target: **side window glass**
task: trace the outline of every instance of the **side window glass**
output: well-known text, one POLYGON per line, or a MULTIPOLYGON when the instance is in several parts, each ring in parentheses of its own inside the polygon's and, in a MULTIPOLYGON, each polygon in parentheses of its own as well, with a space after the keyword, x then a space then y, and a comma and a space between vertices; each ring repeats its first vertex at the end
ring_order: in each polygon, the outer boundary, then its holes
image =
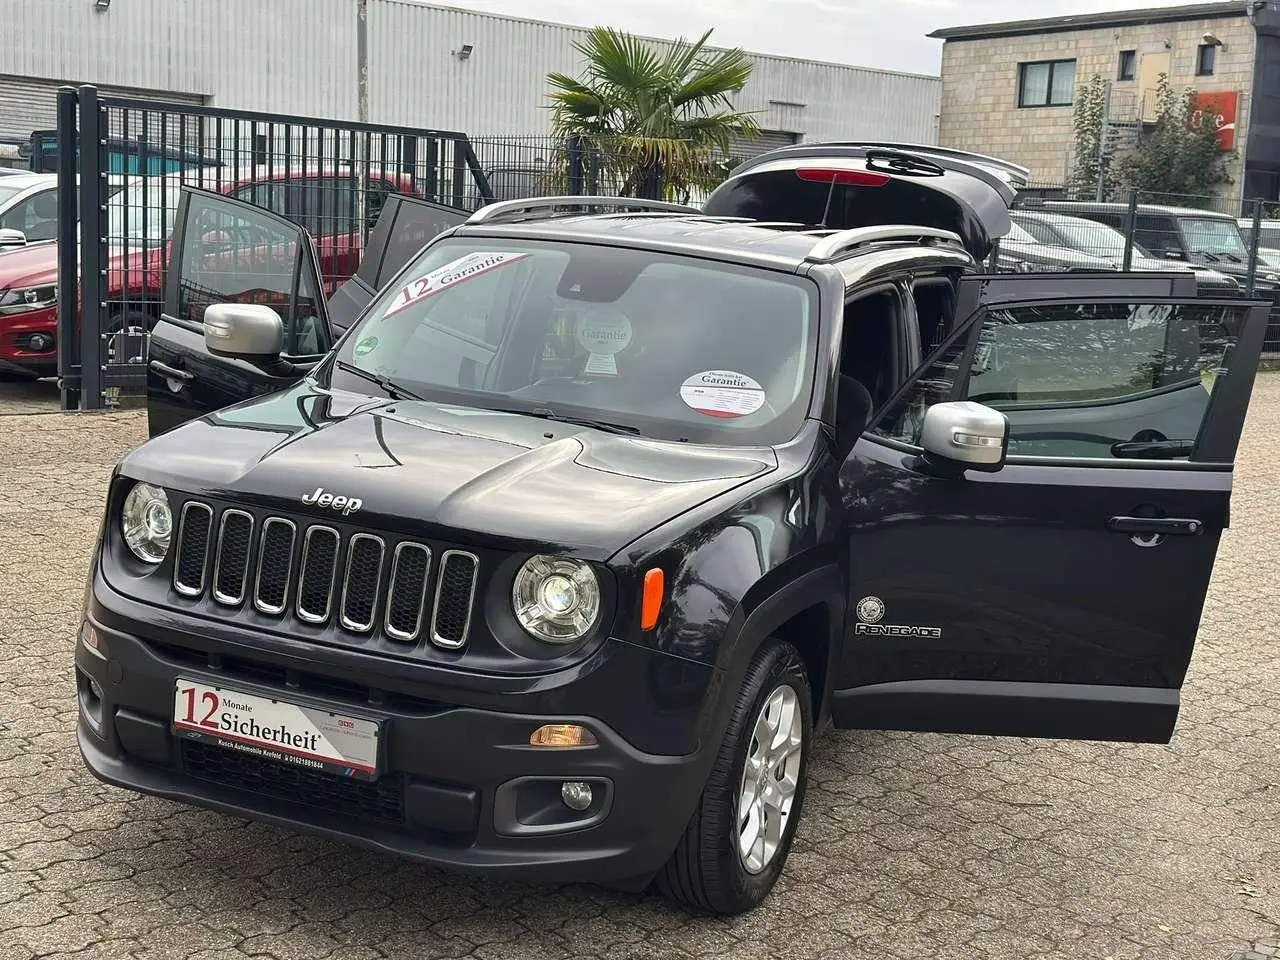
POLYGON ((906 393, 889 409, 871 431, 876 435, 912 445, 918 445, 925 411, 935 403, 954 400, 965 350, 970 337, 966 335, 957 338, 929 361, 906 393))
POLYGON ((285 213, 284 196, 284 185, 280 182, 264 182, 242 187, 235 191, 233 195, 238 199, 282 215, 285 213))
MULTIPOLYGON (((276 309, 284 322, 287 346, 299 332, 292 312, 294 269, 299 250, 299 234, 267 214, 229 202, 193 196, 185 224, 180 271, 177 280, 177 316, 200 323, 208 306, 220 303, 262 303, 276 309)), ((314 305, 299 312, 316 312, 314 305)))
POLYGON ((385 181, 371 179, 368 184, 365 199, 365 221, 367 229, 372 230, 384 208, 388 197, 393 188, 385 181))
POLYGON ((967 398, 1005 412, 1010 422, 1009 455, 1064 457, 1187 457, 1192 454, 1225 353, 1236 342, 1246 316, 1244 308, 1162 304, 1080 304, 1075 305, 1014 307, 989 312, 979 333, 968 381, 967 398))
MULTIPOLYGON (((870 393, 872 411, 878 409, 899 386, 897 367, 902 306, 897 288, 887 287, 854 298, 845 305, 839 372, 843 380, 853 379, 870 393)), ((838 391, 837 396, 850 391, 838 391)))
POLYGON ((1137 217, 1137 224, 1134 235, 1135 243, 1153 256, 1163 258, 1167 251, 1174 250, 1181 252, 1182 246, 1179 234, 1173 221, 1169 218, 1146 216, 1137 217))
POLYGON ((933 278, 918 281, 911 287, 920 334, 921 356, 928 358, 952 332, 956 300, 955 288, 951 281, 943 278, 933 278))
POLYGON ((320 308, 322 300, 314 273, 309 260, 304 260, 291 324, 286 324, 286 354, 296 357, 313 357, 326 353, 330 345, 324 320, 320 308))
POLYGON ((934 403, 966 398, 1004 412, 1010 423, 1009 455, 1075 458, 1185 458, 1191 456, 1227 351, 1237 342, 1248 308, 1178 304, 1094 304, 1023 306, 990 311, 982 321, 967 378, 961 369, 970 335, 959 336, 930 363, 908 391, 874 428, 875 435, 918 446, 924 412, 934 403))
POLYGON ((57 239, 57 192, 52 190, 40 193, 21 202, 6 213, 0 221, 0 227, 21 230, 25 235, 28 242, 33 242, 57 239))

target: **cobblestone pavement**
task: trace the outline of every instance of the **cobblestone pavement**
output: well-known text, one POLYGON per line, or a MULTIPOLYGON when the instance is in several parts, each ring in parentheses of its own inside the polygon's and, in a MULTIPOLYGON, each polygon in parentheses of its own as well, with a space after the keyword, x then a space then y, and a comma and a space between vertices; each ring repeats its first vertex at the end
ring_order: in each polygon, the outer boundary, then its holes
POLYGON ((631 897, 586 887, 545 888, 475 882, 321 841, 107 788, 83 770, 73 740, 71 649, 82 581, 110 466, 144 436, 143 414, 0 416, 0 709, 0 960, 40 957, 355 960, 366 958, 754 957, 929 958, 1213 958, 1274 955, 1280 923, 1280 591, 1280 375, 1260 378, 1238 471, 1232 528, 1224 539, 1175 742, 1166 747, 854 733, 835 734, 817 748, 809 803, 788 870, 774 896, 755 914, 730 921, 691 918, 653 898, 631 897))

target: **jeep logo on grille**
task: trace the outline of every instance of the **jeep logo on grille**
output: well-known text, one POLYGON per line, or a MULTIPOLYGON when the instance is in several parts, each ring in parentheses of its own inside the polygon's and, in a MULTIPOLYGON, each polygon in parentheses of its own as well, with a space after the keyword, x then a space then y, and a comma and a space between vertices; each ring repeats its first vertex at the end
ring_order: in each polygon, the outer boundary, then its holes
POLYGON ((301 499, 304 504, 341 511, 345 515, 349 515, 360 510, 363 505, 362 499, 344 496, 337 496, 325 492, 323 487, 317 487, 315 491, 308 495, 304 495, 301 499))

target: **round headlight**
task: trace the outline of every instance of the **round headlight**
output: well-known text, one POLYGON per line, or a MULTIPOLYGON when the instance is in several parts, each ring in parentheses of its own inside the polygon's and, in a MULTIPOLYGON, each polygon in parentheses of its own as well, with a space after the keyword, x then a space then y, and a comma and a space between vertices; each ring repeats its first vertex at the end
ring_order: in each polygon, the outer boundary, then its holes
POLYGON ((121 519, 122 534, 131 551, 142 561, 152 564, 159 564, 168 552, 172 533, 172 515, 165 492, 160 488, 140 482, 132 488, 125 499, 121 519))
POLYGON ((600 609, 600 592, 598 580, 590 566, 579 561, 546 556, 535 556, 523 564, 515 578, 512 595, 513 611, 520 625, 534 637, 549 643, 570 643, 585 637, 596 625, 600 609))

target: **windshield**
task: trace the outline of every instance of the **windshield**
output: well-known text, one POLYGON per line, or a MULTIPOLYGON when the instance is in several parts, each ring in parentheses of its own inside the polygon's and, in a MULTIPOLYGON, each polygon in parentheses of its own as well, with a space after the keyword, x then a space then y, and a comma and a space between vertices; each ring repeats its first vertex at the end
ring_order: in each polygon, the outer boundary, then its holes
POLYGON ((172 180, 153 178, 142 178, 110 196, 107 202, 107 239, 110 244, 134 247, 153 247, 162 245, 172 234, 180 196, 181 184, 172 180))
MULTIPOLYGON (((815 358, 816 289, 809 280, 786 274, 646 251, 562 243, 457 239, 433 245, 388 287, 342 344, 337 358, 425 399, 524 412, 542 411, 606 421, 658 438, 710 442, 775 443, 795 435, 808 409, 815 358)), ((368 390, 367 384, 335 365, 333 381, 352 390, 368 390)))
POLYGON ((1206 219, 1182 219, 1181 224, 1186 243, 1193 254, 1224 255, 1242 262, 1248 255, 1237 224, 1234 220, 1204 218, 1206 219))

